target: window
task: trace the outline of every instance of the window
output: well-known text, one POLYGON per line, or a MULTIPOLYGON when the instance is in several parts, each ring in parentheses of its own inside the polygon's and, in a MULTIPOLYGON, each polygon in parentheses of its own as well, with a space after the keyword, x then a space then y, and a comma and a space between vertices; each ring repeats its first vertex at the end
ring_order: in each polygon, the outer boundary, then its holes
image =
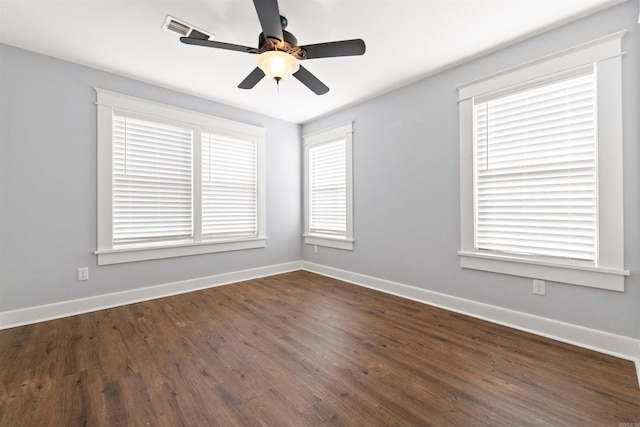
POLYGON ((597 254, 597 207, 594 73, 591 65, 584 75, 547 82, 537 87, 489 100, 474 99, 475 157, 475 175, 474 200, 476 224, 474 237, 477 251, 595 262, 597 254))
POLYGON ((264 129, 109 92, 97 89, 98 99, 98 259, 99 265, 206 253, 264 247, 266 239, 264 235, 264 129))
POLYGON ((624 33, 618 33, 459 87, 460 101, 461 247, 460 253, 461 267, 620 291, 624 291, 624 277, 630 273, 623 266, 622 139, 621 108, 621 39, 624 33))
POLYGON ((353 250, 352 197, 352 122, 338 127, 310 135, 304 136, 305 198, 305 243, 342 249, 353 250))
POLYGON ((214 239, 240 237, 254 237, 258 234, 257 155, 257 146, 254 141, 203 132, 202 157, 203 161, 202 188, 203 202, 202 211, 203 235, 205 239, 214 239))
POLYGON ((192 198, 192 129, 188 126, 144 118, 128 113, 113 112, 113 168, 112 172, 113 192, 113 237, 112 242, 114 247, 129 247, 169 241, 189 241, 192 236, 192 219, 193 215, 192 198))

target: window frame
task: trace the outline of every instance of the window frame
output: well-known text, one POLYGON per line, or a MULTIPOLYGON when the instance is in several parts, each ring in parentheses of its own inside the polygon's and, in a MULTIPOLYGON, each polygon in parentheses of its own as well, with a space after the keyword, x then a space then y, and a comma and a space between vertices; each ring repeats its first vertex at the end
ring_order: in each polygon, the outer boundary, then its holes
POLYGON ((98 265, 105 265, 201 254, 249 249, 266 247, 265 152, 265 142, 266 130, 260 127, 217 117, 193 111, 129 96, 101 89, 95 88, 97 95, 97 246, 94 253, 97 257, 98 265), (177 121, 193 126, 193 219, 194 227, 192 241, 184 243, 172 243, 114 248, 112 238, 113 225, 112 204, 112 159, 113 153, 112 135, 114 110, 165 120, 177 121), (217 131, 242 137, 256 142, 257 150, 257 174, 258 236, 215 240, 203 240, 201 226, 202 158, 200 137, 203 131, 217 131))
POLYGON ((461 240, 459 254, 461 267, 472 269, 617 291, 624 291, 624 277, 630 274, 624 268, 623 192, 622 85, 622 39, 627 31, 621 31, 539 59, 458 86, 459 96, 460 166, 460 226, 461 240), (568 262, 538 260, 509 255, 498 255, 476 252, 475 245, 474 191, 475 185, 474 161, 473 110, 474 98, 487 96, 507 90, 511 91, 589 64, 594 64, 596 79, 598 205, 598 261, 591 266, 568 262))
POLYGON ((353 122, 349 122, 344 124, 324 130, 316 132, 303 136, 304 156, 304 230, 303 236, 305 244, 322 246, 346 250, 353 250, 355 241, 353 235, 353 122), (309 174, 310 170, 309 165, 309 148, 334 142, 338 139, 344 139, 345 149, 346 175, 346 232, 344 237, 332 235, 315 233, 310 232, 309 174))

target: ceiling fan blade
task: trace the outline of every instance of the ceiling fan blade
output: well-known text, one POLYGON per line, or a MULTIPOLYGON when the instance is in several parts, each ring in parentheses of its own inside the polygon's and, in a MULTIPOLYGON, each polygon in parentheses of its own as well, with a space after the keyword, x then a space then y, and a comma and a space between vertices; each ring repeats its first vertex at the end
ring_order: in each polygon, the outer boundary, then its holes
POLYGON ((298 71, 292 75, 296 78, 315 93, 315 94, 320 95, 327 93, 329 90, 329 88, 304 67, 300 66, 298 71))
POLYGON ((258 67, 256 67, 238 86, 239 88, 244 89, 252 89, 265 75, 263 71, 258 67))
POLYGON ((265 38, 276 38, 282 41, 283 39, 283 32, 279 10, 278 4, 278 0, 254 0, 254 4, 265 38))
POLYGON ((366 49, 365 41, 358 39, 350 40, 338 41, 301 46, 306 52, 306 59, 323 58, 332 57, 361 55, 365 53, 366 49))
POLYGON ((250 53, 254 53, 254 48, 250 47, 227 43, 188 37, 181 37, 180 41, 185 44, 202 46, 243 52, 250 53))

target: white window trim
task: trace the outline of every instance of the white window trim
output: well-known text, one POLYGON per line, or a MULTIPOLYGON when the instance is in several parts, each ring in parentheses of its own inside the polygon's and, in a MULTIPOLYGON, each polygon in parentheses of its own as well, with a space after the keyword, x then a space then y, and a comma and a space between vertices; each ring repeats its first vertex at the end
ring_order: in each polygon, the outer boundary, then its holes
POLYGON ((304 144, 304 212, 305 218, 303 238, 305 244, 329 247, 346 250, 353 250, 355 241, 353 237, 353 122, 350 122, 328 129, 316 132, 303 136, 304 144), (311 146, 325 143, 340 137, 344 137, 346 146, 346 217, 346 238, 313 234, 309 232, 309 208, 308 177, 309 165, 308 150, 311 146))
POLYGON ((460 166, 460 191, 461 245, 459 253, 460 267, 618 291, 624 291, 624 277, 629 275, 629 271, 624 269, 623 194, 622 85, 621 80, 622 40, 627 31, 622 31, 459 86, 460 166), (598 164, 599 232, 599 259, 595 267, 550 262, 534 261, 513 256, 500 256, 477 253, 474 248, 473 115, 473 101, 475 97, 518 87, 572 69, 597 63, 598 164))
MULTIPOLYGON (((266 213, 265 184, 266 175, 265 168, 265 141, 266 129, 259 127, 192 111, 95 88, 97 95, 97 219, 98 224, 96 253, 99 265, 104 265, 219 252, 259 248, 266 247, 266 213), (212 129, 244 135, 257 141, 258 153, 258 236, 250 238, 239 238, 215 241, 199 241, 197 228, 194 242, 162 245, 150 247, 114 249, 112 243, 112 120, 114 109, 124 110, 156 117, 175 120, 194 125, 195 133, 199 132, 203 129, 212 129)), ((194 205, 194 222, 199 221, 200 213, 196 197, 194 205)), ((199 159, 200 148, 198 142, 194 147, 194 158, 199 159)), ((194 192, 200 192, 199 180, 195 180, 194 192)), ((201 170, 199 165, 195 161, 194 174, 201 170)))

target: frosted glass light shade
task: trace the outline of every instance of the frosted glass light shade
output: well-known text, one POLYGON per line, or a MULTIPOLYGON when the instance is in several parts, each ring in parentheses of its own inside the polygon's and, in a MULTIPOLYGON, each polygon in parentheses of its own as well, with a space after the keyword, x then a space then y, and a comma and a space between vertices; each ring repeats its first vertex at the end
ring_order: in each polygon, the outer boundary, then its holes
POLYGON ((269 77, 278 80, 287 78, 299 70, 299 61, 290 54, 280 51, 268 51, 259 55, 257 59, 257 66, 269 77))

